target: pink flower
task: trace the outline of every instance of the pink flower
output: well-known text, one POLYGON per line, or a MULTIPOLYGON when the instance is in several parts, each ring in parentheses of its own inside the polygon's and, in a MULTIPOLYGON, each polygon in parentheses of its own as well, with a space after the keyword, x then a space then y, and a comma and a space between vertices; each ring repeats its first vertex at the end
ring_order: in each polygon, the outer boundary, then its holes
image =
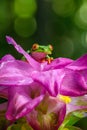
POLYGON ((26 116, 27 119, 30 125, 36 130, 57 130, 63 121, 65 117, 69 112, 70 114, 69 107, 71 111, 72 112, 78 110, 82 110, 87 108, 84 104, 80 106, 79 107, 77 103, 72 105, 72 99, 81 96, 85 97, 84 96, 87 92, 87 55, 85 55, 78 59, 74 61, 70 59, 66 58, 58 58, 54 59, 49 65, 47 62, 41 63, 38 62, 34 59, 26 52, 22 49, 22 47, 15 42, 11 37, 7 36, 6 38, 8 43, 13 45, 18 52, 22 54, 26 58, 28 62, 27 62, 20 60, 16 60, 13 56, 9 55, 9 54, 3 57, 0 61, 0 96, 8 99, 8 105, 6 114, 6 118, 9 120, 14 121, 22 117, 26 116), (68 98, 71 100, 68 104, 66 103, 67 97, 67 96, 71 96, 68 98), (42 122, 40 122, 39 118, 40 118, 42 122), (32 121, 35 120, 34 122, 32 121))

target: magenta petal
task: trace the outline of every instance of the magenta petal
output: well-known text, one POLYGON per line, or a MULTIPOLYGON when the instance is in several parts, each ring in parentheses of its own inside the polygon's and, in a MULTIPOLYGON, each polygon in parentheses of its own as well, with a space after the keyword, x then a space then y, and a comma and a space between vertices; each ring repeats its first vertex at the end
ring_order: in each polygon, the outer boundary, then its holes
POLYGON ((55 70, 57 71, 53 70, 52 70, 41 72, 35 72, 32 74, 32 78, 36 81, 42 84, 47 91, 48 91, 50 95, 54 96, 58 96, 57 95, 59 91, 60 85, 61 80, 63 75, 62 76, 63 70, 59 69, 61 70, 55 70))
POLYGON ((79 96, 83 95, 87 93, 87 86, 85 81, 83 77, 79 72, 75 71, 73 71, 68 69, 64 71, 66 72, 64 73, 66 73, 62 80, 60 89, 60 93, 63 95, 74 96, 79 96))
POLYGON ((87 85, 87 69, 83 69, 85 70, 80 70, 79 72, 84 78, 87 85))
POLYGON ((0 86, 0 97, 7 99, 8 99, 8 87, 4 86, 0 86))
POLYGON ((15 58, 9 54, 7 55, 6 55, 3 57, 2 58, 0 61, 0 63, 3 62, 9 61, 7 62, 15 60, 15 58))
POLYGON ((68 69, 55 69, 57 70, 52 70, 41 72, 35 72, 32 74, 32 78, 36 81, 42 84, 47 91, 48 91, 51 96, 57 96, 58 93, 63 95, 70 96, 79 96, 83 95, 87 93, 87 87, 84 77, 79 72, 68 69))
POLYGON ((44 92, 45 92, 39 84, 35 83, 34 83, 29 86, 24 86, 20 87, 20 86, 10 87, 9 92, 8 107, 6 114, 7 119, 10 120, 14 120, 24 116, 33 110, 42 100, 44 96, 44 92), (37 90, 37 94, 36 92, 37 90))
POLYGON ((21 46, 17 44, 13 38, 9 36, 6 36, 6 39, 8 43, 13 45, 18 52, 24 55, 24 56, 32 67, 38 69, 38 70, 42 68, 39 67, 41 67, 39 63, 32 58, 27 52, 25 52, 21 46))
MULTIPOLYGON (((5 63, 14 61, 16 59, 10 55, 7 55, 3 57, 0 62, 0 71, 1 71, 3 67, 5 64, 5 63)), ((7 98, 8 98, 8 86, 2 86, 1 84, 0 89, 0 97, 7 98)))
POLYGON ((26 62, 24 62, 20 60, 10 59, 7 60, 5 56, 4 59, 3 57, 0 63, 0 85, 3 86, 7 86, 14 85, 12 86, 19 85, 27 85, 29 84, 33 81, 30 77, 30 72, 31 74, 32 70, 35 70, 26 62))
POLYGON ((87 69, 87 54, 84 55, 71 63, 72 64, 70 64, 66 67, 73 70, 80 70, 87 69))
POLYGON ((50 70, 57 69, 61 69, 73 62, 74 61, 68 58, 57 58, 55 59, 51 62, 51 63, 46 65, 44 69, 45 70, 50 70))

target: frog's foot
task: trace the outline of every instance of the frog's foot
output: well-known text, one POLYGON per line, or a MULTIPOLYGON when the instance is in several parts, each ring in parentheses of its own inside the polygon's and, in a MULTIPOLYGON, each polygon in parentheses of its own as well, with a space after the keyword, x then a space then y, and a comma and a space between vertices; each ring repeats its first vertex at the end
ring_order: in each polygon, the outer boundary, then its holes
POLYGON ((48 63, 49 64, 53 61, 53 57, 47 57, 46 60, 48 63))
POLYGON ((53 60, 53 57, 45 57, 47 58, 44 58, 40 61, 39 62, 43 63, 44 62, 48 62, 49 65, 53 60))

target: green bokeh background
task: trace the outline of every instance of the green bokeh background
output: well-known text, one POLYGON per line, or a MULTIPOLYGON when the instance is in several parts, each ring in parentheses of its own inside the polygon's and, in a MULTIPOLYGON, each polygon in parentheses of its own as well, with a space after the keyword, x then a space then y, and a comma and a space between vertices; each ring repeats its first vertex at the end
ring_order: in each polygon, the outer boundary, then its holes
MULTIPOLYGON (((52 44, 54 48, 53 55, 55 58, 58 57, 68 57, 74 59, 75 59, 86 53, 87 53, 87 0, 1 0, 0 3, 0 58, 6 54, 11 53, 14 57, 19 58, 22 56, 11 46, 7 44, 5 37, 7 35, 11 36, 26 50, 30 49, 33 43, 37 42, 42 45, 52 44)), ((79 126, 79 125, 84 129, 82 130, 87 130, 87 118, 85 118, 76 124, 79 126)))

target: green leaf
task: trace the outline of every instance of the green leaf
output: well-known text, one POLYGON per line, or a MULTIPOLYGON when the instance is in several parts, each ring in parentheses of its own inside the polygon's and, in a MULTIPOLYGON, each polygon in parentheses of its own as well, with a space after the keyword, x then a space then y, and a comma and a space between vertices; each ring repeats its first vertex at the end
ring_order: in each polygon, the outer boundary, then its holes
POLYGON ((68 114, 62 124, 58 130, 64 130, 62 129, 66 127, 67 129, 68 126, 72 126, 83 117, 81 113, 77 111, 78 112, 68 114))
POLYGON ((82 130, 80 128, 73 126, 67 126, 69 127, 62 129, 65 130, 82 130))

